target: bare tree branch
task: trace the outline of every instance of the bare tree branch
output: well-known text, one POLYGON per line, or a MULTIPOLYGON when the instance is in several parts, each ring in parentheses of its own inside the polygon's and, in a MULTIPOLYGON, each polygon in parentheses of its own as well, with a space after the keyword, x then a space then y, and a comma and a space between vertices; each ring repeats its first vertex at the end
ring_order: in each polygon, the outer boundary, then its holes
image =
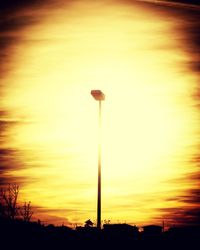
POLYGON ((15 184, 13 185, 9 185, 7 189, 1 189, 0 193, 1 199, 1 205, 3 213, 3 216, 7 217, 14 220, 18 213, 18 208, 19 210, 17 203, 18 196, 19 192, 19 186, 15 184))
POLYGON ((24 204, 21 209, 21 215, 23 220, 27 222, 28 222, 30 221, 33 214, 33 212, 31 207, 31 203, 29 200, 28 204, 26 201, 24 204))

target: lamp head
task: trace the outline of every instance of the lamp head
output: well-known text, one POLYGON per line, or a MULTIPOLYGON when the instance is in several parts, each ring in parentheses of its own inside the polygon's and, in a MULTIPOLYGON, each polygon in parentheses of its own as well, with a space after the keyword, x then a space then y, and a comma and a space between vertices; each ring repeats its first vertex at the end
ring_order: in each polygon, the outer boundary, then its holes
POLYGON ((105 100, 105 96, 103 92, 100 90, 91 90, 91 94, 94 98, 94 99, 98 101, 102 101, 105 100))

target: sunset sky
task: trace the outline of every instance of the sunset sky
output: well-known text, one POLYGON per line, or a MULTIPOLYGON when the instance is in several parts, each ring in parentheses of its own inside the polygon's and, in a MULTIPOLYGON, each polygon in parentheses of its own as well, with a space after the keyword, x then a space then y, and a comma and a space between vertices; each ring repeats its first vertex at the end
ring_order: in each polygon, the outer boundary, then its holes
POLYGON ((167 225, 180 224, 199 224, 200 195, 199 186, 200 175, 199 164, 200 160, 199 151, 200 142, 199 109, 199 48, 188 31, 190 23, 187 19, 180 16, 179 23, 175 16, 155 6, 133 1, 108 0, 102 1, 80 1, 48 0, 36 1, 22 1, 8 1, 9 4, 2 5, 2 18, 0 22, 0 54, 1 58, 0 83, 0 186, 15 183, 20 185, 19 202, 30 201, 34 209, 34 219, 39 219, 45 223, 66 224, 81 224, 89 218, 95 222, 96 218, 98 138, 98 104, 90 95, 91 89, 100 89, 105 93, 106 99, 102 107, 102 219, 140 225, 152 223, 160 225, 164 219, 167 225))

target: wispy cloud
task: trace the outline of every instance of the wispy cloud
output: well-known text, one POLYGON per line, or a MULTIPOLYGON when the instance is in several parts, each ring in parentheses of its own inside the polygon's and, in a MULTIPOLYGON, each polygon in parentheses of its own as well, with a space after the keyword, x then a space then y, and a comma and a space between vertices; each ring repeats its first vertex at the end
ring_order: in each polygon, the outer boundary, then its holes
POLYGON ((156 217, 154 218, 161 221, 163 220, 165 221, 167 226, 171 226, 176 225, 176 226, 195 225, 199 225, 200 223, 200 213, 199 211, 200 207, 190 207, 184 206, 186 207, 176 208, 163 208, 158 212, 161 212, 162 216, 158 217, 156 217))

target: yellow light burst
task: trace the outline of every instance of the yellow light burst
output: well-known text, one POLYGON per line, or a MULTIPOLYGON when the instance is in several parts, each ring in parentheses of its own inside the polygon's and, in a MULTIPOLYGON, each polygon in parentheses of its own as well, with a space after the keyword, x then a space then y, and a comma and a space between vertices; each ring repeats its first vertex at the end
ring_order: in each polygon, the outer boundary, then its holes
POLYGON ((151 221, 159 208, 173 205, 165 202, 165 198, 182 193, 187 187, 178 188, 166 182, 171 179, 191 171, 193 166, 188 163, 194 151, 195 135, 198 130, 197 124, 193 121, 197 120, 197 114, 193 106, 192 94, 197 83, 197 77, 186 70, 181 63, 188 58, 178 47, 178 41, 171 39, 173 24, 168 20, 156 17, 141 9, 135 14, 130 6, 121 4, 100 5, 94 1, 77 1, 68 8, 51 10, 41 23, 25 30, 23 34, 23 41, 18 45, 14 58, 16 64, 14 70, 6 79, 9 86, 3 100, 3 105, 21 122, 14 127, 15 131, 9 144, 21 151, 21 160, 28 167, 11 173, 16 176, 26 176, 30 181, 23 188, 21 197, 30 199, 32 203, 51 209, 58 209, 54 214, 65 216, 72 221, 83 221, 89 217, 95 218, 96 204, 98 113, 97 105, 89 94, 91 89, 102 89, 107 96, 103 106, 103 158, 102 162, 103 218, 133 222, 151 221), (65 208, 71 210, 65 213, 58 211, 65 208))

